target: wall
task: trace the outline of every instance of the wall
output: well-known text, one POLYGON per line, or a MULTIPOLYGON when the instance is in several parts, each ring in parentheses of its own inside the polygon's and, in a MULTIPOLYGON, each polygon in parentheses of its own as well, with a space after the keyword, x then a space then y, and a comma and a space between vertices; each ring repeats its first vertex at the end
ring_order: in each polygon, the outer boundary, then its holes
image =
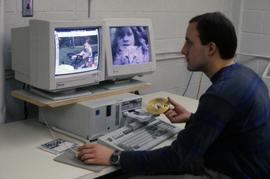
MULTIPOLYGON (((270 61, 270 52, 269 48, 270 44, 270 0, 256 0, 258 1, 250 0, 243 0, 242 5, 240 9, 241 13, 241 25, 239 29, 239 40, 240 46, 238 49, 238 61, 245 64, 250 67, 255 71, 261 76, 263 73, 267 65, 270 61)), ((270 89, 270 80, 266 81, 269 89, 270 89)))
MULTIPOLYGON (((155 35, 155 46, 158 53, 179 51, 179 47, 183 44, 186 27, 189 19, 198 14, 209 11, 221 11, 230 17, 233 0, 206 0, 202 1, 196 0, 136 0, 138 1, 132 0, 49 0, 45 1, 41 0, 34 0, 34 18, 41 19, 48 19, 52 20, 57 19, 87 19, 89 15, 92 18, 121 17, 142 17, 151 18, 153 22, 155 35), (87 10, 90 5, 90 11, 87 10)), ((5 65, 6 69, 10 69, 11 65, 10 60, 10 29, 14 27, 27 26, 29 18, 21 18, 21 0, 5 0, 5 52, 6 50, 5 57, 6 61, 5 65)))
POLYGON ((249 0, 245 0, 243 4, 242 13, 242 25, 240 31, 240 46, 239 51, 240 53, 251 54, 255 54, 259 56, 261 56, 270 57, 270 53, 269 49, 270 43, 270 1, 268 0, 259 0, 255 1, 249 0))
MULTIPOLYGON (((109 0, 34 0, 34 18, 40 19, 85 19, 90 18, 119 17, 144 17, 151 18, 153 22, 155 38, 155 46, 158 60, 156 73, 139 78, 153 83, 153 88, 149 89, 145 93, 156 91, 164 90, 179 94, 183 94, 191 73, 187 71, 185 61, 183 57, 178 54, 184 41, 185 32, 189 19, 195 15, 210 11, 221 11, 227 15, 238 26, 238 20, 239 12, 233 9, 239 5, 239 0, 203 0, 205 1, 196 0, 109 0)), ((5 26, 4 32, 5 66, 7 79, 5 84, 6 91, 7 120, 11 121, 23 118, 23 103, 9 96, 11 90, 15 89, 22 88, 22 84, 14 80, 10 70, 11 66, 10 59, 11 54, 10 49, 10 29, 14 27, 24 26, 28 24, 29 18, 21 18, 21 0, 6 0, 4 5, 5 7, 5 16, 4 20, 5 26)), ((191 83, 186 95, 194 98, 205 90, 210 84, 208 80, 204 75, 202 79, 202 85, 198 93, 198 85, 201 75, 200 73, 195 73, 192 78, 191 83)))
POLYGON ((167 52, 172 52, 178 51, 183 42, 187 24, 189 19, 194 16, 204 12, 211 11, 221 11, 225 13, 230 15, 232 1, 228 0, 206 0, 202 1, 196 0, 147 0, 149 1, 141 0, 110 0, 112 1, 104 0, 92 0, 92 10, 91 17, 95 18, 118 17, 142 17, 151 18, 153 22, 154 29, 155 35, 155 48, 158 53, 167 52))

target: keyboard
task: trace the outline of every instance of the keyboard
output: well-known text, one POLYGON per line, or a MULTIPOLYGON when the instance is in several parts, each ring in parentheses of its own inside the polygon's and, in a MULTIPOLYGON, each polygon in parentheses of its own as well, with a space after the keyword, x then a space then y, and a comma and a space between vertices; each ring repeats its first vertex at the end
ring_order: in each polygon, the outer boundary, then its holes
POLYGON ((98 138, 98 143, 105 145, 118 150, 125 151, 130 151, 149 150, 164 141, 178 133, 182 129, 157 118, 153 118, 148 122, 133 121, 127 125, 98 138))

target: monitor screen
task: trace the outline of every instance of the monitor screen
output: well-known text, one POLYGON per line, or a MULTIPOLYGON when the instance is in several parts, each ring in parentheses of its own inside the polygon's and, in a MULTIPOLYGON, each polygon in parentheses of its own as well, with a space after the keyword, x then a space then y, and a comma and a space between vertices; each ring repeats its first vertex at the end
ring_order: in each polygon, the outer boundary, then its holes
POLYGON ((118 27, 114 26, 109 28, 111 46, 112 58, 112 62, 113 66, 119 66, 137 64, 145 64, 151 62, 151 51, 149 45, 149 30, 147 26, 122 26, 118 27))
POLYGON ((78 28, 57 28, 54 30, 55 46, 55 75, 61 75, 78 73, 96 70, 98 69, 99 62, 100 50, 99 27, 83 28, 76 27, 78 28))

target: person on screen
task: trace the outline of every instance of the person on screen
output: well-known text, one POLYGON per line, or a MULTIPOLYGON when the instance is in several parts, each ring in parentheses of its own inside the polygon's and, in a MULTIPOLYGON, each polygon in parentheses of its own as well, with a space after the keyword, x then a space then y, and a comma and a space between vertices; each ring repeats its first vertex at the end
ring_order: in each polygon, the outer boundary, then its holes
POLYGON ((86 40, 83 46, 83 50, 77 54, 73 55, 71 58, 73 61, 74 59, 75 68, 84 68, 89 67, 93 64, 92 49, 91 45, 90 44, 89 40, 86 40))
POLYGON ((165 113, 166 117, 173 123, 186 123, 185 128, 179 132, 176 139, 171 145, 161 148, 149 151, 118 151, 99 144, 85 144, 79 148, 79 157, 84 163, 91 164, 117 165, 121 167, 123 171, 135 174, 160 174, 160 176, 148 176, 136 177, 147 179, 155 178, 164 179, 170 178, 179 179, 195 178, 198 179, 223 179, 227 178, 240 179, 263 179, 270 178, 270 102, 268 90, 265 84, 259 76, 249 68, 243 65, 236 63, 234 59, 237 46, 237 38, 234 26, 221 12, 213 12, 196 16, 190 20, 186 31, 185 42, 182 48, 181 53, 186 56, 187 69, 191 71, 201 71, 211 80, 212 84, 200 98, 196 112, 192 113, 171 98, 168 99, 172 107, 165 113))
POLYGON ((114 34, 114 38, 112 41, 112 48, 113 64, 115 65, 136 64, 140 64, 149 62, 150 57, 149 54, 149 50, 148 43, 147 34, 146 30, 142 27, 117 27, 114 34))

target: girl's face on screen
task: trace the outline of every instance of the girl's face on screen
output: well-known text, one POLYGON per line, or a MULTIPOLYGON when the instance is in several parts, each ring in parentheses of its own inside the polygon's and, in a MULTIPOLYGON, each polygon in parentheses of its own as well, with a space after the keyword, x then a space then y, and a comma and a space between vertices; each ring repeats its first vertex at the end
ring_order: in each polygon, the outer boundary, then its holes
POLYGON ((133 46, 135 43, 134 35, 133 32, 130 27, 125 27, 120 29, 121 33, 120 31, 119 36, 115 37, 117 38, 118 47, 121 48, 129 46, 133 46))

